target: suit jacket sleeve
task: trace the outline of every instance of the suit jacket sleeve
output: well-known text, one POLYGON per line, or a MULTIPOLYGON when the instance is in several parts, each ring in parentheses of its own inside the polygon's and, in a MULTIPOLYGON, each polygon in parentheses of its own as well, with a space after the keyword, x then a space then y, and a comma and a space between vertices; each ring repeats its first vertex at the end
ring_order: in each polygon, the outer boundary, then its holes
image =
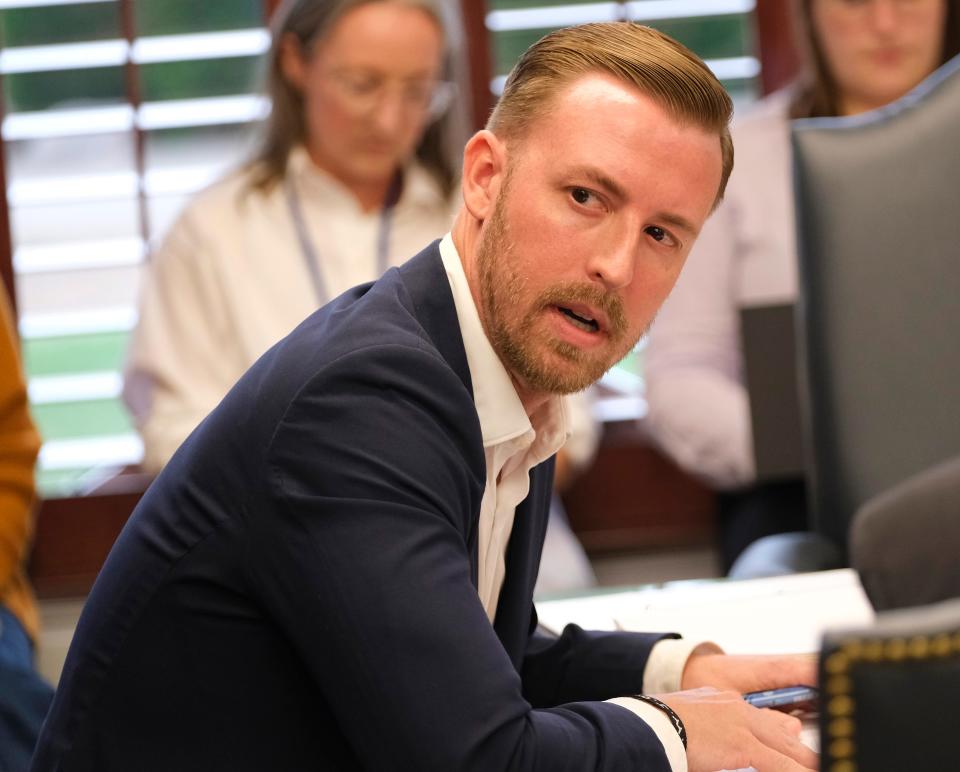
MULTIPOLYGON (((386 345, 340 358, 317 375, 292 399, 265 455, 270 486, 264 506, 273 513, 250 531, 248 570, 251 586, 292 642, 364 767, 381 770, 637 770, 670 772, 661 744, 651 729, 625 708, 603 703, 576 702, 535 710, 525 696, 521 678, 490 624, 477 595, 470 554, 476 547, 476 515, 483 490, 483 461, 472 398, 460 380, 432 350, 386 345)), ((532 650, 531 668, 547 661, 546 653, 532 650)), ((571 693, 581 670, 567 667, 571 693)))
POLYGON ((578 700, 604 700, 619 696, 642 693, 644 672, 651 650, 656 643, 666 638, 679 638, 677 634, 586 631, 572 624, 566 626, 559 638, 535 630, 531 636, 523 668, 524 692, 527 699, 536 707, 555 705, 578 700))

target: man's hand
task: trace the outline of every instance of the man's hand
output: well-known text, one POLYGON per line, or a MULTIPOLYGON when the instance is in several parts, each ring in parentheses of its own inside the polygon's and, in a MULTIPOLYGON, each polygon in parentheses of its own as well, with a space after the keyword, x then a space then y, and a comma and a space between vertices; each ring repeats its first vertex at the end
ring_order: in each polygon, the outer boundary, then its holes
POLYGON ((799 741, 801 723, 798 719, 776 711, 758 709, 746 703, 739 691, 721 691, 705 687, 697 689, 657 696, 679 715, 684 724, 688 737, 687 759, 689 772, 715 772, 722 769, 738 769, 752 766, 760 772, 811 772, 818 768, 818 756, 799 741))
POLYGON ((816 658, 812 655, 773 656, 737 655, 718 654, 711 651, 703 654, 694 653, 687 662, 681 680, 681 688, 685 690, 707 687, 744 693, 798 685, 817 685, 816 658))

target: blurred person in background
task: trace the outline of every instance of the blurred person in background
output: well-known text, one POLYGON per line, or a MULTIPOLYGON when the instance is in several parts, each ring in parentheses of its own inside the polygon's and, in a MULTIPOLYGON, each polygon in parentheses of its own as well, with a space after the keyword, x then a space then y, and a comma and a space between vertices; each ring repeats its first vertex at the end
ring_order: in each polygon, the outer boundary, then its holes
POLYGON ((745 386, 739 314, 740 307, 795 300, 798 280, 788 121, 798 118, 852 115, 879 108, 905 95, 940 65, 960 52, 960 0, 798 0, 798 18, 807 65, 793 85, 764 99, 733 126, 737 160, 723 204, 705 226, 682 275, 651 330, 646 359, 646 379, 650 429, 656 441, 679 465, 717 489, 722 557, 726 571, 748 544, 768 534, 807 530, 806 490, 802 478, 758 483, 756 477, 748 394, 745 386))
POLYGON ((40 728, 53 696, 53 691, 34 670, 34 652, 39 630, 38 612, 24 569, 29 549, 35 500, 34 467, 40 446, 40 439, 29 415, 26 388, 19 358, 14 319, 5 290, 0 286, 0 769, 4 772, 20 772, 27 769, 40 728))
POLYGON ((446 146, 446 123, 441 115, 450 87, 444 82, 445 36, 438 3, 427 0, 291 0, 280 6, 273 19, 273 44, 268 57, 267 90, 273 105, 259 148, 250 162, 200 194, 184 210, 152 259, 140 302, 140 320, 128 352, 123 395, 144 441, 144 469, 157 474, 188 435, 262 353, 316 309, 354 285, 371 280, 449 229, 454 209, 454 177, 446 146))
MULTIPOLYGON (((144 443, 143 468, 156 475, 188 435, 260 355, 314 311, 350 287, 376 278, 448 231, 460 201, 450 151, 452 85, 442 80, 450 66, 440 0, 288 0, 275 13, 266 87, 273 106, 259 148, 250 162, 200 194, 181 214, 152 260, 140 303, 140 319, 128 353, 123 396, 144 443)), ((554 591, 588 586, 595 582, 589 563, 556 501, 539 591, 554 591)), ((567 401, 580 440, 568 466, 579 471, 592 459, 596 432, 588 402, 579 394, 567 401)))

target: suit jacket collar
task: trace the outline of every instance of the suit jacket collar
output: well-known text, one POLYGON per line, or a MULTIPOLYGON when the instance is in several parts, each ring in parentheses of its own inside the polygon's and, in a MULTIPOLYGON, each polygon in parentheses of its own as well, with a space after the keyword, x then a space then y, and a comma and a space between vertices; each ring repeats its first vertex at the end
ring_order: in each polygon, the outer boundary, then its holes
POLYGON ((454 301, 441 259, 438 239, 401 266, 399 270, 402 281, 413 303, 417 318, 427 335, 444 359, 458 375, 468 390, 473 393, 472 383, 454 301))

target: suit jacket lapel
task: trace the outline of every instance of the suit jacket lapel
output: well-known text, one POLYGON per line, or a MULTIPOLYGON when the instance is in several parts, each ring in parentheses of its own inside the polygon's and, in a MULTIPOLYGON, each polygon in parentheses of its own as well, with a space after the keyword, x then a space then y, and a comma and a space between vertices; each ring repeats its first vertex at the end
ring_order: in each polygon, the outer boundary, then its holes
POLYGON ((532 598, 540 561, 547 524, 552 487, 554 462, 552 458, 530 470, 531 483, 528 497, 517 507, 506 558, 504 584, 500 593, 494 627, 497 634, 519 672, 529 636, 532 616, 532 598))
POLYGON ((453 297, 440 255, 439 241, 435 241, 399 268, 403 282, 413 302, 417 318, 441 355, 455 371, 472 394, 472 383, 453 297))

